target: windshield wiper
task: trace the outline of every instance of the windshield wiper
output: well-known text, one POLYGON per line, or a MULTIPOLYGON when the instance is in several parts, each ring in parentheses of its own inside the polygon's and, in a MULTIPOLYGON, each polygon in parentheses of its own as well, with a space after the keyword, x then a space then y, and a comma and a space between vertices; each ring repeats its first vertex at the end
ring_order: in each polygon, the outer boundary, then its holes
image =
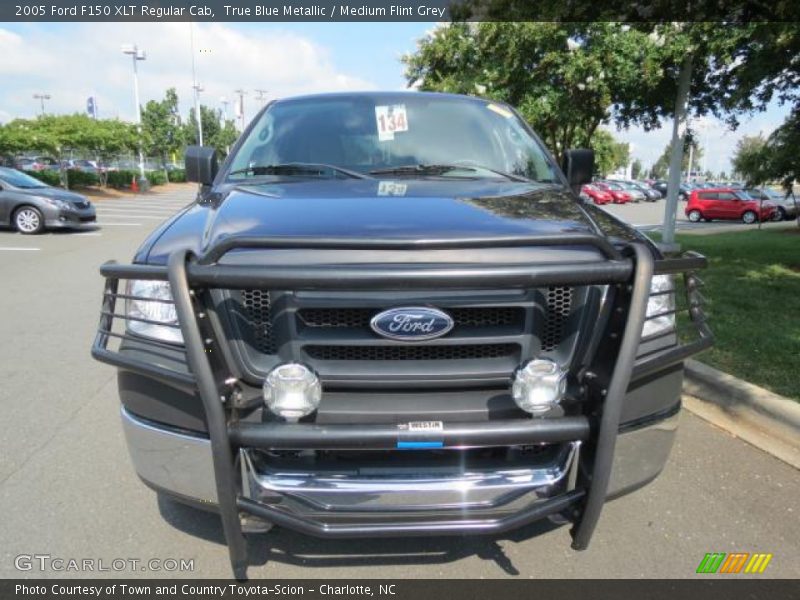
POLYGON ((313 175, 322 176, 326 170, 335 173, 343 174, 350 178, 361 179, 366 179, 364 175, 335 165, 320 163, 305 163, 296 162, 290 163, 251 166, 230 172, 227 176, 249 173, 255 175, 313 175))
POLYGON ((471 172, 477 172, 480 170, 485 170, 513 181, 524 182, 530 181, 529 179, 515 174, 508 173, 484 166, 471 166, 451 164, 419 164, 415 165, 406 165, 372 170, 368 172, 373 175, 441 175, 448 172, 457 170, 471 172))

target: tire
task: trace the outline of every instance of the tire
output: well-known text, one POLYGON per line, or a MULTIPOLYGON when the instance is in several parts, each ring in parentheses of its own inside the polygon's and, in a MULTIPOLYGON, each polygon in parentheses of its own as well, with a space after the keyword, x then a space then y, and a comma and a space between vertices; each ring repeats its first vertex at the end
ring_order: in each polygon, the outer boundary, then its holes
POLYGON ((43 214, 36 208, 32 206, 22 206, 15 211, 13 220, 15 228, 24 235, 33 235, 41 233, 44 230, 45 222, 43 214))
POLYGON ((773 217, 774 222, 775 221, 783 221, 787 219, 787 215, 786 210, 782 207, 778 206, 780 207, 777 207, 773 217))
POLYGON ((701 213, 697 210, 690 210, 687 216, 690 222, 696 223, 699 222, 703 218, 701 213))
POLYGON ((758 218, 755 212, 747 210, 742 215, 742 221, 746 224, 752 224, 757 222, 758 218))
POLYGON ((679 196, 679 200, 684 202, 688 199, 686 195, 682 193, 680 193, 679 196))

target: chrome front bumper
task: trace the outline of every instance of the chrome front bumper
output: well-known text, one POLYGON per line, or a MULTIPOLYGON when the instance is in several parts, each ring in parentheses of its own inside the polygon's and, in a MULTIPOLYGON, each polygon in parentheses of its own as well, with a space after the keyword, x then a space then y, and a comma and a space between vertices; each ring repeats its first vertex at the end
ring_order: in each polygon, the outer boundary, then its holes
MULTIPOLYGON (((239 460, 243 498, 278 509, 290 515, 313 519, 323 524, 363 522, 368 523, 385 519, 448 520, 470 516, 502 518, 530 507, 538 502, 567 492, 570 486, 570 473, 576 461, 580 443, 566 443, 544 461, 539 460, 533 468, 479 470, 447 469, 385 472, 364 470, 352 473, 328 471, 272 469, 258 458, 257 451, 240 449, 239 460)), ((135 416, 123 408, 121 412, 124 430, 132 460, 139 476, 150 486, 185 500, 213 507, 217 502, 210 442, 206 438, 159 427, 135 416)), ((608 497, 616 497, 634 490, 654 479, 665 465, 673 441, 679 415, 675 415, 628 430, 622 429, 618 437, 608 497)))

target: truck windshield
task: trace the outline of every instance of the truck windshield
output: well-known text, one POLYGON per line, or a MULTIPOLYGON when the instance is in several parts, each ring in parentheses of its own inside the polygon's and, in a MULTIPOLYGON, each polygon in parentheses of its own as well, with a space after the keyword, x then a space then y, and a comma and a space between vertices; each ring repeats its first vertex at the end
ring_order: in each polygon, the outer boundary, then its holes
POLYGON ((334 178, 335 170, 296 168, 300 165, 327 165, 376 178, 496 178, 553 183, 560 182, 556 169, 538 141, 530 135, 519 118, 504 105, 473 98, 419 93, 314 97, 276 102, 261 115, 234 157, 228 171, 228 180, 260 179, 317 176, 328 172, 334 178))

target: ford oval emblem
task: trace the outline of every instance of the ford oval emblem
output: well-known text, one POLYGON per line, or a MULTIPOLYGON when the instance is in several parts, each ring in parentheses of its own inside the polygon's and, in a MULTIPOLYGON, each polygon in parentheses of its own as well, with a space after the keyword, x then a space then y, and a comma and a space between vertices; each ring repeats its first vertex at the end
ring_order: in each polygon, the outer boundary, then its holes
POLYGON ((454 320, 446 313, 437 309, 425 307, 398 307, 381 312, 374 316, 370 322, 371 329, 382 337, 403 341, 419 341, 428 340, 440 337, 451 331, 454 326, 454 320))

